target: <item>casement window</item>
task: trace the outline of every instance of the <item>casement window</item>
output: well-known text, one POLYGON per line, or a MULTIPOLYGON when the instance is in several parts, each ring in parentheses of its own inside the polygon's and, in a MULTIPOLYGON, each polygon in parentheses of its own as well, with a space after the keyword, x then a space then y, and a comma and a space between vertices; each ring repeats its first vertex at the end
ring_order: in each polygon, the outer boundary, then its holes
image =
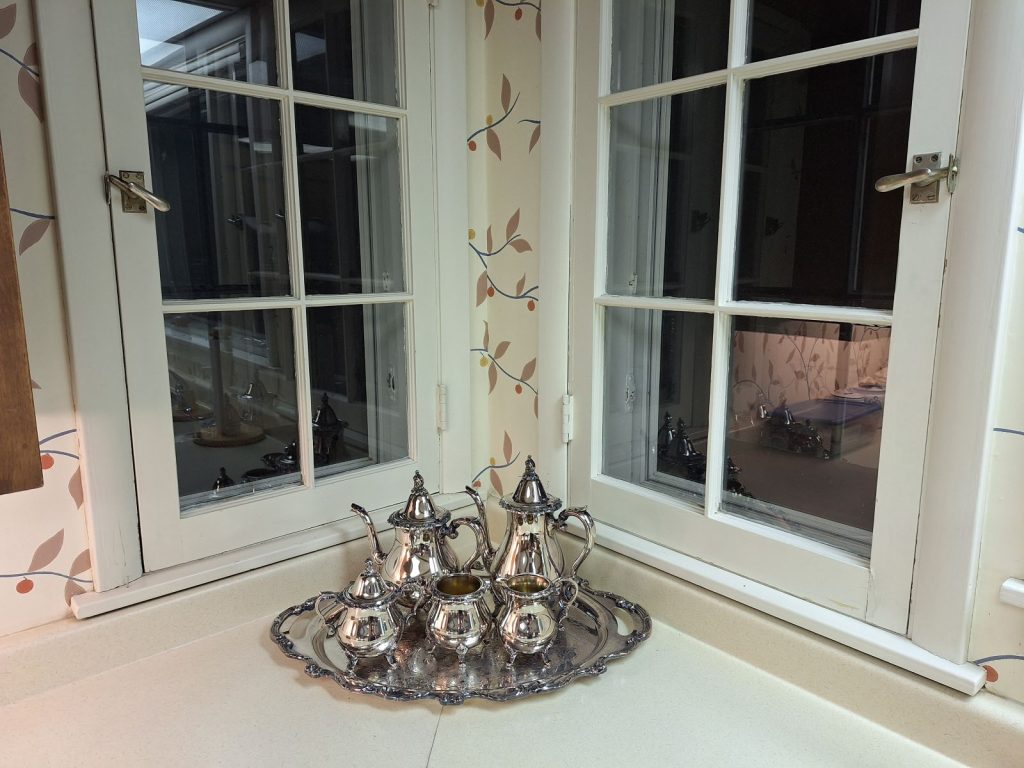
POLYGON ((950 204, 947 183, 876 192, 876 179, 922 166, 947 167, 956 151, 969 12, 967 2, 812 3, 756 0, 722 3, 694 0, 609 1, 577 4, 573 136, 572 320, 570 377, 575 429, 569 453, 571 499, 633 542, 631 552, 660 552, 660 563, 676 554, 904 636, 908 630, 926 462, 950 204))
MULTIPOLYGON (((66 10, 92 24, 103 146, 90 147, 111 174, 142 172, 132 179, 169 203, 169 211, 127 212, 115 182, 110 211, 126 394, 132 464, 120 470, 134 481, 144 571, 156 571, 348 518, 352 501, 377 510, 404 499, 415 469, 436 489, 442 478, 437 402, 442 357, 455 354, 460 332, 442 333, 439 236, 438 191, 448 174, 437 174, 436 61, 439 26, 427 2, 293 0, 216 3, 169 0, 111 0, 66 10)), ((46 6, 41 9, 41 41, 60 72, 60 43, 81 45, 46 6)), ((76 379, 87 394, 104 383, 77 364, 76 379)), ((67 90, 52 81, 54 109, 66 108, 67 90)), ((70 281, 69 310, 74 317, 82 288, 70 281)), ((70 258, 89 258, 68 238, 63 245, 70 258)), ((109 455, 96 449, 93 470, 98 478, 109 455)), ((94 499, 92 512, 102 529, 110 520, 94 499)), ((55 128, 55 153, 72 144, 55 128)), ((456 214, 453 232, 464 232, 464 209, 456 214)), ((63 200, 72 217, 76 201, 63 200)), ((456 454, 451 467, 465 473, 456 454)))

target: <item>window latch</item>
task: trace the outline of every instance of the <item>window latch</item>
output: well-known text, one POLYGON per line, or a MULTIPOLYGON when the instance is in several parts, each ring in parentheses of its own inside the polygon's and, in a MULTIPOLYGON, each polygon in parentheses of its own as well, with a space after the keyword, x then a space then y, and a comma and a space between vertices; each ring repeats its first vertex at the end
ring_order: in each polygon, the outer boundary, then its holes
POLYGON ((147 203, 151 205, 157 210, 163 212, 169 211, 171 206, 168 202, 143 186, 145 179, 144 173, 140 171, 130 171, 120 170, 117 176, 108 173, 103 176, 106 185, 116 187, 121 193, 122 211, 126 213, 147 213, 147 203))
POLYGON ((926 204, 939 202, 939 182, 944 178, 950 195, 955 191, 958 170, 958 158, 950 154, 948 166, 941 167, 942 152, 932 152, 914 155, 912 169, 907 172, 889 175, 879 178, 874 184, 876 191, 885 192, 901 189, 909 186, 911 190, 911 204, 926 204))

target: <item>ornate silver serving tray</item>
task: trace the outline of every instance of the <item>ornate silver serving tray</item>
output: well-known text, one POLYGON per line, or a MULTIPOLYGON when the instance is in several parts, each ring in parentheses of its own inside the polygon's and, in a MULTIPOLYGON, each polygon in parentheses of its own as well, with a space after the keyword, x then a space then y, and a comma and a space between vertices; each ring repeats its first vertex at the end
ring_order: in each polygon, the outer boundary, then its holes
POLYGON ((278 614, 271 627, 270 636, 287 656, 305 663, 305 673, 314 678, 329 677, 348 690, 404 701, 435 697, 444 704, 460 704, 473 696, 494 701, 506 701, 562 688, 577 678, 605 673, 608 662, 628 654, 652 634, 651 616, 640 606, 613 593, 592 589, 586 580, 580 579, 580 595, 567 614, 564 626, 550 650, 546 667, 539 656, 521 656, 509 667, 502 644, 495 638, 467 655, 461 668, 455 653, 429 652, 422 621, 416 619, 403 634, 396 653, 397 663, 392 668, 384 657, 362 659, 349 671, 346 656, 313 607, 319 594, 278 614))

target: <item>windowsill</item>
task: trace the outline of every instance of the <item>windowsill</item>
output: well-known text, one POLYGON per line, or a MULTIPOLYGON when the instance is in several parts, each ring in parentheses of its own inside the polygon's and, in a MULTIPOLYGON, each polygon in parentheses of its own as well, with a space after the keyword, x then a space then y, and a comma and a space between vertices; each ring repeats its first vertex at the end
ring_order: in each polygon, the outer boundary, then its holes
POLYGON ((599 547, 582 569, 596 586, 619 591, 650 609, 657 622, 652 638, 633 655, 611 663, 603 678, 579 681, 561 691, 507 704, 473 701, 444 713, 436 701, 402 704, 345 692, 329 681, 306 679, 300 664, 284 657, 267 637, 271 617, 285 607, 354 577, 366 553, 366 541, 356 541, 85 622, 62 622, 0 640, 0 680, 5 724, 14 736, 5 743, 10 761, 31 763, 41 754, 58 763, 88 755, 98 765, 129 754, 138 765, 160 760, 197 764, 252 762, 290 764, 343 750, 347 758, 380 760, 382 742, 391 744, 388 761, 411 765, 469 765, 479 761, 478 744, 485 743, 495 766, 526 731, 538 756, 560 761, 566 756, 594 765, 631 764, 641 756, 653 764, 674 764, 682 756, 696 764, 792 765, 857 764, 950 765, 949 758, 979 766, 1012 764, 1024 746, 1024 708, 984 692, 973 698, 959 695, 599 547), (565 712, 586 712, 578 729, 565 730, 565 712), (359 722, 358 734, 336 728, 339 722, 359 722), (469 737, 469 729, 486 730, 485 742, 469 737), (53 730, 55 718, 67 727, 53 730))

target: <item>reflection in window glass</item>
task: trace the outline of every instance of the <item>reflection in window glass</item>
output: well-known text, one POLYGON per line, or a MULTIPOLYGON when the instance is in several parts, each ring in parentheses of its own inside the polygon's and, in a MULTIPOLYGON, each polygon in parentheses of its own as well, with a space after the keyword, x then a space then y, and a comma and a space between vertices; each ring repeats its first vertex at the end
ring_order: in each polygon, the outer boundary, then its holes
POLYGON ((397 72, 395 3, 391 0, 373 0, 367 3, 356 0, 290 0, 289 5, 292 42, 293 80, 295 89, 393 106, 399 105, 397 72))
POLYGON ((742 487, 727 487, 722 503, 725 511, 777 527, 866 556, 870 553, 890 343, 890 329, 865 325, 736 317, 733 326, 726 452, 741 470, 742 487))
POLYGON ((615 478, 689 499, 702 497, 705 482, 713 320, 711 315, 618 308, 605 309, 603 472, 615 478))
POLYGON ((714 295, 717 249, 725 102, 725 87, 717 87, 611 108, 610 146, 607 291, 613 294, 710 298, 714 295))
POLYGON ((314 459, 317 477, 404 458, 409 455, 408 418, 409 379, 407 369, 405 310, 403 303, 314 308, 308 309, 308 326, 311 394, 313 404, 314 459))
POLYGON ((170 211, 155 218, 163 299, 195 299, 287 295, 290 291, 281 152, 280 116, 278 102, 206 90, 146 82, 144 86, 153 188, 171 204, 170 211))
POLYGON ((826 47, 915 28, 919 25, 921 0, 828 0, 751 0, 750 61, 757 61, 826 47))
POLYGON ((300 205, 306 287, 307 292, 320 294, 402 292, 405 288, 402 242, 401 162, 398 121, 390 118, 298 105, 296 111, 300 205))
POLYGON ((143 66, 261 84, 277 85, 277 71, 273 0, 219 0, 215 3, 186 0, 136 0, 140 54, 143 66))
POLYGON ((610 80, 612 92, 622 91, 722 69, 726 66, 730 4, 719 0, 614 0, 612 7, 611 73, 610 80))
POLYGON ((300 482, 299 467, 294 341, 290 310, 269 310, 181 314, 165 316, 165 334, 174 429, 177 478, 183 514, 203 504, 261 490, 300 482))
POLYGON ((745 158, 735 292, 736 299, 773 301, 892 309, 904 194, 876 192, 875 179, 906 168, 915 53, 910 50, 753 80, 748 83, 744 141, 745 158))

